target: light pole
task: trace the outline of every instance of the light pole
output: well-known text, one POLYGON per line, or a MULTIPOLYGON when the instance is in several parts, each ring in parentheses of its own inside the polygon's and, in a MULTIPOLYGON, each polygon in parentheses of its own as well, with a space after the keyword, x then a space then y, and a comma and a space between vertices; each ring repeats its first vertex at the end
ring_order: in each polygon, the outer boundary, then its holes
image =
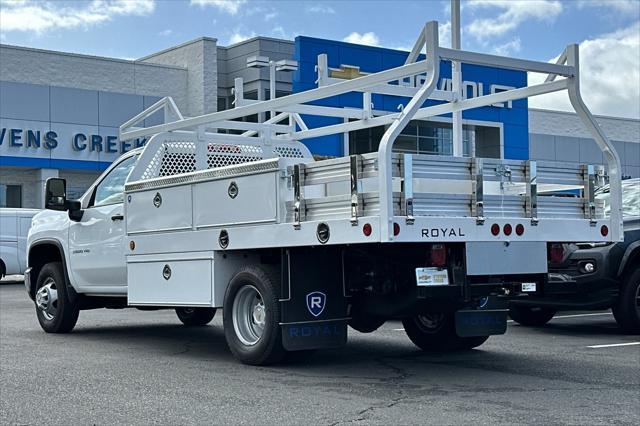
MULTIPOLYGON (((460 0, 451 0, 451 45, 452 49, 461 49, 460 13, 460 0)), ((462 115, 462 111, 455 111, 452 115, 453 141, 453 156, 463 156, 463 136, 462 115)), ((461 63, 458 61, 452 61, 452 88, 458 102, 462 100, 462 76, 461 63)))
MULTIPOLYGON (((247 68, 262 68, 269 67, 269 80, 270 100, 276 99, 276 71, 287 72, 297 71, 298 67, 298 64, 296 60, 285 59, 277 61, 270 60, 270 58, 266 56, 252 56, 247 58, 247 68)), ((274 111, 270 111, 270 118, 274 117, 274 111)))

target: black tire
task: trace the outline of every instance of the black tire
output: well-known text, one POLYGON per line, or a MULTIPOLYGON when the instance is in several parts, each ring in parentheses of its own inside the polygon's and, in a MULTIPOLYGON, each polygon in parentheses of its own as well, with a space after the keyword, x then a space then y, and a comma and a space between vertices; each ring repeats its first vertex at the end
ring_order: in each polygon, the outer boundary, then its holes
POLYGON ((352 314, 352 318, 348 321, 348 325, 355 330, 362 333, 370 333, 375 331, 383 325, 386 321, 386 319, 378 317, 367 316, 352 314))
POLYGON ((192 308, 184 307, 180 307, 175 309, 176 314, 180 321, 186 326, 203 326, 209 324, 215 316, 216 312, 215 308, 201 308, 196 307, 192 308))
POLYGON ((640 268, 636 268, 635 270, 628 274, 623 281, 618 300, 612 308, 612 311, 617 322, 621 328, 630 333, 640 333, 640 268))
POLYGON ((542 326, 548 323, 553 318, 557 311, 546 308, 522 306, 512 306, 509 310, 510 317, 516 322, 524 326, 542 326))
POLYGON ((225 295, 223 313, 223 322, 226 341, 231 351, 236 358, 243 363, 251 365, 267 365, 276 363, 282 360, 286 353, 283 347, 281 329, 279 322, 281 317, 279 300, 280 278, 279 273, 274 269, 259 265, 249 265, 240 269, 231 280, 225 295), (250 309, 248 304, 242 301, 252 297, 257 301, 250 318, 248 313, 250 309), (258 305, 262 305, 262 309, 256 310, 258 305), (245 315, 241 314, 243 310, 247 311, 245 315), (252 334, 256 329, 261 331, 252 334), (234 308, 236 317, 234 322, 234 308), (255 319, 258 314, 260 319, 255 319))
POLYGON ((434 313, 430 314, 417 315, 413 317, 407 318, 402 321, 404 329, 407 335, 414 344, 425 351, 432 352, 436 352, 470 350, 483 344, 490 336, 464 337, 458 336, 455 331, 454 315, 451 313, 434 313))
POLYGON ((1 259, 0 262, 0 279, 1 279, 5 277, 6 269, 4 262, 1 259))
POLYGON ((61 262, 53 262, 44 265, 39 274, 36 285, 36 312, 37 318, 43 330, 48 333, 68 333, 75 327, 79 314, 79 308, 78 304, 71 301, 68 295, 66 282, 63 271, 61 262))

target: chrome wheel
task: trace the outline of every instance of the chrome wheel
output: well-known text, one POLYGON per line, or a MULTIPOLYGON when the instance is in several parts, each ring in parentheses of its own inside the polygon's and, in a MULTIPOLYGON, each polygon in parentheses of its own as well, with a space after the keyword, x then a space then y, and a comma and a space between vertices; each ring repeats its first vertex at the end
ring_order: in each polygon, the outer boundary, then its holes
POLYGON ((421 314, 416 317, 418 326, 425 332, 430 333, 434 333, 441 329, 445 322, 445 317, 444 313, 428 313, 426 314, 421 314))
POLYGON ((249 285, 245 285, 237 293, 233 303, 232 312, 232 317, 235 333, 239 340, 245 345, 252 346, 258 343, 263 334, 266 320, 266 311, 262 296, 258 290, 253 286, 249 285))
POLYGON ((35 301, 38 310, 40 310, 44 318, 49 321, 53 320, 56 316, 58 312, 58 293, 55 281, 49 277, 45 281, 36 293, 35 301))

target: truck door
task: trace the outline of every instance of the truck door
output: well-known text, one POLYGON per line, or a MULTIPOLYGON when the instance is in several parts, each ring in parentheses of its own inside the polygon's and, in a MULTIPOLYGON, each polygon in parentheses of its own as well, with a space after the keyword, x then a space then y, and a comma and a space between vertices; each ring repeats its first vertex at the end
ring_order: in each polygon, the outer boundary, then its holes
POLYGON ((123 197, 124 185, 137 159, 137 154, 126 158, 114 166, 102 179, 95 188, 90 201, 80 222, 71 222, 69 234, 70 261, 75 279, 79 286, 104 287, 126 287, 126 269, 124 239, 124 214, 123 197))

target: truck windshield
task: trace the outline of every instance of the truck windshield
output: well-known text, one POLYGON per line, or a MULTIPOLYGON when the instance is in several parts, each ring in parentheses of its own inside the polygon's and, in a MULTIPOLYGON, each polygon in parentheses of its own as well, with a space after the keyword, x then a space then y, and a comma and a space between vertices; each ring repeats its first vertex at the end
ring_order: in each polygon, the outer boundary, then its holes
MULTIPOLYGON (((623 216, 625 219, 636 218, 640 218, 640 179, 630 179, 622 182, 622 202, 623 216)), ((609 187, 605 186, 596 194, 595 198, 599 200, 604 200, 605 204, 605 215, 609 217, 611 208, 610 201, 610 194, 609 187)))

